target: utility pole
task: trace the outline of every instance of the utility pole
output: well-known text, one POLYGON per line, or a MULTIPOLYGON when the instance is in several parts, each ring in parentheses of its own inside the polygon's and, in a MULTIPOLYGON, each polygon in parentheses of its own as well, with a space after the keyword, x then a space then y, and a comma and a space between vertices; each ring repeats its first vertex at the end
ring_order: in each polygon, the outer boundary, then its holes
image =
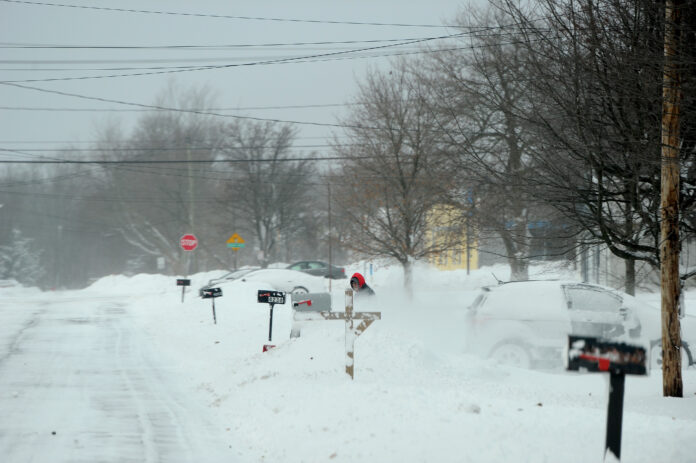
MULTIPOLYGON (((191 153, 191 142, 192 140, 190 136, 186 136, 185 141, 186 145, 187 165, 188 187, 188 206, 187 210, 188 214, 188 222, 189 228, 187 232, 190 233, 195 234, 195 209, 194 211, 195 203, 195 184, 192 170, 191 153)), ((198 265, 197 256, 192 252, 188 253, 188 266, 187 275, 198 272, 198 265)))
POLYGON ((679 261, 679 182, 680 178, 679 147, 679 115, 681 98, 680 71, 681 47, 679 46, 683 0, 666 0, 665 11, 662 123, 661 172, 661 227, 660 246, 661 268, 661 304, 663 367, 663 397, 683 397, 683 388, 681 372, 681 347, 679 309, 680 298, 679 261))
POLYGON ((328 216, 328 239, 329 273, 330 276, 329 281, 329 292, 331 292, 332 288, 333 273, 332 270, 332 235, 331 212, 331 188, 330 183, 327 185, 328 195, 328 206, 327 210, 328 216))

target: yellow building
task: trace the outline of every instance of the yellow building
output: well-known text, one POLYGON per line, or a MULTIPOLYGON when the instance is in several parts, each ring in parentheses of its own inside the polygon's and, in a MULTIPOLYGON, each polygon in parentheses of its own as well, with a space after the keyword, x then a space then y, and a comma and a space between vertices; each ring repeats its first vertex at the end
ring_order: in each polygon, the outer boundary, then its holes
POLYGON ((428 225, 427 238, 432 246, 442 245, 456 238, 461 244, 443 252, 429 256, 429 262, 442 270, 468 269, 473 270, 478 269, 478 247, 474 227, 467 224, 462 229, 461 224, 466 222, 462 215, 462 211, 451 206, 442 205, 433 209, 428 218, 428 225), (459 236, 453 237, 453 232, 459 236))

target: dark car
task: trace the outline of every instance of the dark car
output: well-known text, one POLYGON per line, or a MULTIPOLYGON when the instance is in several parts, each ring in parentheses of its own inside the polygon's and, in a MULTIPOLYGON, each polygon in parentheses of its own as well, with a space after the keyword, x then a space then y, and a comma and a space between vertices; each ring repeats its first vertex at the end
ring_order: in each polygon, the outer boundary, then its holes
POLYGON ((334 265, 329 266, 328 262, 318 261, 300 261, 292 264, 287 267, 289 269, 301 271, 313 275, 336 279, 346 278, 345 268, 334 265))

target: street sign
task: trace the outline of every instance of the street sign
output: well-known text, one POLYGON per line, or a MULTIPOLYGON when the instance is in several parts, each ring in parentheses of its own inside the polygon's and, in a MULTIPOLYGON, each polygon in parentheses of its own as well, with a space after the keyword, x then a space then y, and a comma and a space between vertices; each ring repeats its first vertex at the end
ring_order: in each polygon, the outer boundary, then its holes
POLYGON ((192 251, 196 248, 198 243, 195 235, 191 234, 184 234, 180 239, 180 246, 186 251, 192 251))
POLYGON ((241 237, 241 236, 236 233, 235 232, 227 241, 227 247, 229 247, 233 249, 233 250, 237 250, 244 247, 245 246, 245 242, 241 237))

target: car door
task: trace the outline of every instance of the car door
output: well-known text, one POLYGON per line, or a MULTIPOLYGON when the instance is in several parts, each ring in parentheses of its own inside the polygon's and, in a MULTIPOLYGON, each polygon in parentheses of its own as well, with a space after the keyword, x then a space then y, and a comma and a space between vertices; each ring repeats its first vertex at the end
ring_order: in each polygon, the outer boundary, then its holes
POLYGON ((314 262, 309 262, 307 273, 317 276, 323 276, 327 274, 328 273, 328 269, 326 267, 323 263, 316 261, 312 261, 314 262))
POLYGON ((624 318, 621 313, 622 300, 620 296, 602 288, 586 285, 565 285, 564 292, 571 323, 571 329, 575 335, 598 337, 611 339, 620 336, 625 333, 624 318))

